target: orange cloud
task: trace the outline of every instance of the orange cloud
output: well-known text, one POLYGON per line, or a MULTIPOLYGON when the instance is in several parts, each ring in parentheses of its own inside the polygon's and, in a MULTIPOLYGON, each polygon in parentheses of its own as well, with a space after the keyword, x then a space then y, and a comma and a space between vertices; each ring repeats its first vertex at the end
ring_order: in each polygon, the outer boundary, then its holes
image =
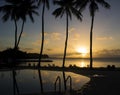
POLYGON ((107 40, 113 40, 113 37, 109 36, 110 37, 98 37, 95 39, 104 41, 107 40))
POLYGON ((41 41, 40 40, 36 40, 36 41, 31 44, 35 46, 40 46, 41 41))
POLYGON ((52 32, 54 33, 51 33, 51 39, 56 40, 60 40, 61 38, 61 34, 56 32, 52 32))
POLYGON ((70 30, 69 28, 69 32, 74 32, 75 30, 75 28, 71 28, 70 30))
POLYGON ((28 36, 27 35, 27 33, 23 32, 21 36, 24 37, 28 36))

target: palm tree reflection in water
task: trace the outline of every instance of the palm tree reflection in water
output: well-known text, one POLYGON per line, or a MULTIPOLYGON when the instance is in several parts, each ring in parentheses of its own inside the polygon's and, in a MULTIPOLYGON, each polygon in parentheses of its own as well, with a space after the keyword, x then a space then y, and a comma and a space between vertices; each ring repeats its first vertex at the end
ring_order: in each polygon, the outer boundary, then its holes
POLYGON ((44 93, 43 89, 43 85, 41 73, 41 70, 38 69, 39 80, 40 82, 41 93, 44 93))
POLYGON ((64 90, 66 91, 67 90, 66 83, 66 78, 64 70, 63 72, 63 78, 64 90))
POLYGON ((19 94, 19 90, 16 78, 16 71, 14 70, 12 70, 13 80, 13 95, 16 95, 16 93, 17 91, 17 95, 20 95, 19 94))

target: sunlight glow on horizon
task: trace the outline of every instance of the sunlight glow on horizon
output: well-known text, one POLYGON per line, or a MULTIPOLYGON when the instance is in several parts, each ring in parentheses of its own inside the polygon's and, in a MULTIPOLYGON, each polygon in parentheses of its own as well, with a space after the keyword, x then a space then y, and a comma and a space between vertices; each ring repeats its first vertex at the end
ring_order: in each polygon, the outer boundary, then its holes
POLYGON ((76 52, 80 53, 82 56, 83 57, 85 57, 86 56, 88 52, 86 47, 78 47, 76 50, 76 52))

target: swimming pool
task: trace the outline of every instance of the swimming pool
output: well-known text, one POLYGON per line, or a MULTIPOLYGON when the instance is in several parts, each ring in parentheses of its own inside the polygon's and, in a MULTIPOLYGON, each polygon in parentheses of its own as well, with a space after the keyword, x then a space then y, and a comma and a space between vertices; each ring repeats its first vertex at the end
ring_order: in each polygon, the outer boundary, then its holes
POLYGON ((88 82, 90 79, 87 77, 70 72, 58 71, 39 70, 30 70, 26 69, 28 70, 20 70, 12 71, 14 70, 8 71, 1 71, 0 74, 0 95, 15 95, 13 94, 18 92, 17 91, 21 94, 34 93, 41 93, 41 91, 46 92, 56 91, 55 90, 55 81, 56 81, 56 88, 57 92, 59 90, 59 86, 61 86, 61 91, 64 91, 65 89, 65 83, 66 85, 66 89, 69 90, 71 85, 73 90, 77 90, 81 88, 84 84, 88 82), (59 76, 59 79, 57 81, 56 80, 59 76), (59 84, 59 80, 60 78, 60 83, 59 84), (71 84, 70 85, 70 80, 71 80, 71 84), (68 77, 68 81, 67 79, 68 77))

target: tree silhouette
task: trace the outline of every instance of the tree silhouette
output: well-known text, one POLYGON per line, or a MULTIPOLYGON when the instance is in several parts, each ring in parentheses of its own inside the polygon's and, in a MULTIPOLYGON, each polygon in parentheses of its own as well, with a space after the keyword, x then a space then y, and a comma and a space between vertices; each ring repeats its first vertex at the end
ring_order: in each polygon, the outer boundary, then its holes
POLYGON ((23 32, 24 24, 26 21, 26 16, 30 16, 29 17, 32 22, 34 22, 34 19, 33 14, 39 15, 37 14, 39 13, 35 10, 39 8, 35 5, 35 1, 33 0, 21 0, 19 7, 20 17, 21 18, 23 22, 22 23, 21 31, 17 42, 17 48, 20 42, 21 37, 23 32))
POLYGON ((6 4, 6 5, 0 7, 0 12, 3 12, 4 14, 2 18, 5 23, 10 17, 12 21, 13 20, 15 24, 15 43, 14 48, 17 49, 18 49, 19 41, 20 43, 21 36, 23 32, 24 24, 26 20, 26 18, 27 14, 30 18, 32 22, 34 22, 33 15, 33 13, 38 15, 38 14, 35 10, 36 8, 37 10, 37 8, 34 3, 36 2, 33 0, 5 0, 6 4), (17 38, 18 30, 17 21, 20 19, 24 20, 23 21, 20 34, 19 37, 20 38, 17 38))
POLYGON ((56 18, 59 17, 63 17, 63 15, 66 15, 66 35, 65 46, 64 50, 63 63, 62 67, 66 66, 65 65, 66 53, 67 49, 68 37, 68 30, 69 18, 71 21, 72 17, 72 14, 78 18, 76 19, 82 20, 81 16, 82 18, 82 16, 80 12, 80 11, 77 10, 74 5, 75 5, 75 4, 74 0, 54 0, 53 4, 54 2, 54 4, 59 6, 53 13, 53 14, 56 18))
POLYGON ((44 45, 44 19, 45 7, 48 9, 49 9, 49 0, 37 0, 38 2, 39 7, 42 3, 43 7, 42 5, 42 39, 41 44, 40 55, 38 64, 39 68, 41 66, 41 62, 42 56, 44 45))
POLYGON ((0 7, 0 13, 1 11, 4 15, 3 14, 2 18, 4 22, 8 21, 8 19, 12 19, 10 20, 14 21, 15 27, 15 41, 14 48, 16 48, 17 44, 17 21, 18 21, 20 17, 19 18, 19 13, 18 9, 19 11, 18 4, 19 4, 21 0, 5 0, 6 3, 7 4, 0 7))
POLYGON ((91 18, 91 22, 90 35, 90 67, 92 70, 93 66, 93 60, 92 49, 93 37, 93 33, 94 19, 96 11, 100 10, 99 9, 99 6, 97 5, 100 5, 104 7, 105 8, 109 9, 110 7, 110 5, 104 0, 76 0, 76 6, 80 8, 80 10, 84 10, 89 3, 89 9, 91 18))

